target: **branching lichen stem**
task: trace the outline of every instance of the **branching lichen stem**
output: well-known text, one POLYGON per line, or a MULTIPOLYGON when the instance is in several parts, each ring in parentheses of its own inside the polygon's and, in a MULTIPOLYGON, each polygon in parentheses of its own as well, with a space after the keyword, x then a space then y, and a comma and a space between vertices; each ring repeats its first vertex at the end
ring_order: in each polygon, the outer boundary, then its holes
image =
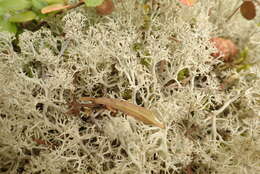
POLYGON ((240 97, 240 95, 238 95, 229 100, 219 109, 213 113, 212 122, 212 137, 213 141, 215 141, 218 134, 217 131, 216 120, 216 116, 223 112, 228 106, 240 97))

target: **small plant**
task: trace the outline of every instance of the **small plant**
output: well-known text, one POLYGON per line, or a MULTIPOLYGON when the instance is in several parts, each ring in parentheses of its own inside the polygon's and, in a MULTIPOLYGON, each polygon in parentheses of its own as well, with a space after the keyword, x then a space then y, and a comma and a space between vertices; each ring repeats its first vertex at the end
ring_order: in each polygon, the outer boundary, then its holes
POLYGON ((0 0, 0 31, 7 31, 12 33, 16 33, 18 31, 23 29, 23 24, 31 21, 35 21, 39 24, 48 16, 57 13, 58 11, 72 9, 84 4, 88 7, 95 7, 98 14, 102 15, 106 15, 111 14, 114 9, 114 5, 112 0, 81 0, 77 3, 73 4, 67 4, 65 0, 0 0))

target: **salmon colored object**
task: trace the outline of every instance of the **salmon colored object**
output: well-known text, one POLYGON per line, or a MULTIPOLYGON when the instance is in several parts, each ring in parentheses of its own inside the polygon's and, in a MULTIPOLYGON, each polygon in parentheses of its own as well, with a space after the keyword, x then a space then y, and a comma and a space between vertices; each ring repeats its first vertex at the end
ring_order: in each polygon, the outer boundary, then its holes
POLYGON ((52 12, 66 9, 68 6, 69 5, 65 5, 61 3, 59 4, 55 4, 47 6, 41 9, 41 13, 44 14, 46 14, 52 12))
POLYGON ((235 44, 230 40, 225 39, 218 37, 213 37, 215 38, 211 38, 210 40, 214 45, 217 49, 218 51, 216 53, 212 53, 211 56, 215 57, 213 58, 217 58, 219 57, 221 59, 225 62, 229 62, 233 61, 233 59, 238 52, 238 50, 235 44))
POLYGON ((189 6, 191 6, 197 2, 197 0, 178 0, 183 4, 189 6))

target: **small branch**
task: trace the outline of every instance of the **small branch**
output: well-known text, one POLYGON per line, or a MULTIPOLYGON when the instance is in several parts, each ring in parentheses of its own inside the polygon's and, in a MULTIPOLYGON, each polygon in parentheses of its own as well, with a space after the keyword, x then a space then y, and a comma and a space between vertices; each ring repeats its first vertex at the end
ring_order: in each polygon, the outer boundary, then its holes
POLYGON ((80 0, 78 3, 72 4, 66 9, 70 9, 75 8, 77 7, 83 4, 84 4, 84 0, 80 0))
POLYGON ((41 9, 41 13, 44 14, 45 14, 61 10, 67 9, 69 9, 67 10, 72 9, 84 4, 84 0, 80 0, 78 3, 65 5, 57 4, 52 5, 48 6, 45 7, 41 9))
POLYGON ((226 22, 228 22, 234 15, 240 8, 242 4, 227 18, 226 22))
POLYGON ((239 95, 235 97, 226 102, 221 108, 214 112, 214 116, 215 114, 216 116, 223 112, 228 106, 240 97, 240 95, 239 95))

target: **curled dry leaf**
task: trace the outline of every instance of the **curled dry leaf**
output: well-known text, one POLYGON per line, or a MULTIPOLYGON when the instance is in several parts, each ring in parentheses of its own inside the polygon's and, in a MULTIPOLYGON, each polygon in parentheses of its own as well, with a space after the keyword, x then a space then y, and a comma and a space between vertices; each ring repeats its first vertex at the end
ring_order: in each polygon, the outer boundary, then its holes
POLYGON ((238 52, 238 50, 235 44, 230 40, 225 39, 218 37, 213 37, 215 38, 211 38, 210 40, 214 45, 217 49, 218 51, 216 53, 212 53, 211 56, 215 57, 213 58, 217 58, 219 57, 225 62, 229 62, 233 61, 233 59, 238 52))
POLYGON ((55 4, 49 5, 41 9, 41 13, 44 14, 50 13, 56 11, 62 10, 67 8, 67 6, 62 3, 58 3, 60 4, 55 4))
POLYGON ((108 109, 113 110, 117 110, 122 112, 133 117, 138 120, 142 121, 143 122, 146 124, 148 124, 160 127, 161 128, 165 128, 165 126, 157 120, 153 113, 149 110, 143 107, 124 101, 117 99, 103 98, 95 98, 87 97, 83 97, 79 99, 82 101, 90 101, 93 103, 91 104, 101 105, 105 106, 108 109))
POLYGON ((254 3, 250 0, 245 0, 240 7, 240 12, 242 16, 248 20, 254 19, 256 15, 256 8, 254 3))
POLYGON ((112 0, 104 0, 102 4, 96 7, 96 12, 101 15, 107 15, 112 13, 114 9, 114 4, 112 0))
POLYGON ((41 13, 44 14, 45 14, 61 10, 70 9, 75 8, 83 4, 84 4, 84 0, 81 0, 77 3, 73 4, 69 4, 65 5, 62 3, 55 4, 49 5, 41 9, 41 13))

